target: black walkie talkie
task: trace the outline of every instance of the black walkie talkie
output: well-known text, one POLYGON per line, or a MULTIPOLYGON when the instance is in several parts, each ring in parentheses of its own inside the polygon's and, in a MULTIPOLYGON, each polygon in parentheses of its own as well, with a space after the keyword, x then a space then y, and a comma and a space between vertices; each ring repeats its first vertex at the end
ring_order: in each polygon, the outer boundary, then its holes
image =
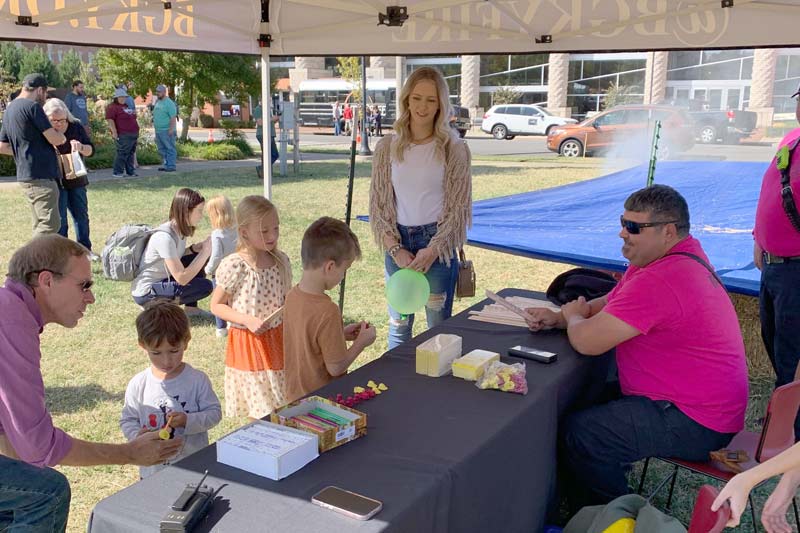
POLYGON ((188 484, 180 496, 172 505, 169 511, 160 522, 160 532, 177 532, 186 533, 191 531, 194 527, 208 512, 216 491, 202 484, 208 474, 207 469, 197 485, 188 484))

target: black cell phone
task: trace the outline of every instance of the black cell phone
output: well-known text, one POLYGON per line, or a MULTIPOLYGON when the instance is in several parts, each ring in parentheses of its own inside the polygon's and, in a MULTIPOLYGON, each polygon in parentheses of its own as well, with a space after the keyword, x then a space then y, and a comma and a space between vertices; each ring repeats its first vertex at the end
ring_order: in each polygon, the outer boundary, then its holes
POLYGON ((359 520, 368 520, 382 509, 382 502, 337 487, 329 486, 312 496, 312 503, 313 503, 359 520))
POLYGON ((557 354, 552 352, 548 352, 525 346, 518 345, 508 349, 508 354, 513 356, 527 359, 542 363, 548 364, 557 361, 557 354))

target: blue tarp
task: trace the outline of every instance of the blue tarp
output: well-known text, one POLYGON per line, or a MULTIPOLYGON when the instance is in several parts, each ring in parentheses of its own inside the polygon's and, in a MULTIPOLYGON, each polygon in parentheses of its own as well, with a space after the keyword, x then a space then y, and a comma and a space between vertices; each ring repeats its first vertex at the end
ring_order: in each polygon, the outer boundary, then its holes
MULTIPOLYGON (((642 165, 590 180, 560 187, 475 202, 473 213, 473 226, 468 235, 469 244, 519 255, 595 268, 623 271, 628 264, 621 253, 619 217, 623 210, 624 200, 633 192, 646 185, 647 167, 642 165)), ((729 162, 668 161, 658 163, 654 181, 674 187, 685 197, 689 205, 693 236, 700 240, 710 260, 730 291, 750 295, 758 295, 760 273, 754 266, 752 258, 753 243, 751 234, 762 177, 768 163, 729 162)))

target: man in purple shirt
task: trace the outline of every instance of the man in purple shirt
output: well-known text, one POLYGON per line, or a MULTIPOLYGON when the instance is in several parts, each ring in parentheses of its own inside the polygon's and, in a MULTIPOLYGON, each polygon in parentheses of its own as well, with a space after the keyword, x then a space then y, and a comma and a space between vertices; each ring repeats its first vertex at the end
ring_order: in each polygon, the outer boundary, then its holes
POLYGON ((154 432, 145 434, 126 444, 94 443, 74 438, 54 426, 45 403, 45 391, 40 366, 41 357, 39 336, 46 324, 56 323, 69 328, 75 327, 89 304, 94 302, 89 251, 79 244, 58 235, 46 235, 35 238, 14 253, 9 263, 9 272, 4 286, 0 288, 0 530, 65 531, 70 501, 70 486, 64 475, 50 467, 57 465, 87 466, 107 464, 154 465, 178 453, 182 443, 179 439, 162 442, 154 432))

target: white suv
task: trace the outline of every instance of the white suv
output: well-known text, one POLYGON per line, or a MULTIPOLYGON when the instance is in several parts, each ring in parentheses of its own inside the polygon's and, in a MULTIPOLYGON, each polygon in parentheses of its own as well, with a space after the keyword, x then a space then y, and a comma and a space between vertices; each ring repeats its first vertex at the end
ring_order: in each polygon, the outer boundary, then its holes
POLYGON ((547 135, 552 127, 578 123, 574 119, 555 116, 550 114, 547 110, 535 105, 519 104, 494 105, 484 114, 481 126, 481 130, 492 135, 496 139, 512 139, 517 135, 547 135))

